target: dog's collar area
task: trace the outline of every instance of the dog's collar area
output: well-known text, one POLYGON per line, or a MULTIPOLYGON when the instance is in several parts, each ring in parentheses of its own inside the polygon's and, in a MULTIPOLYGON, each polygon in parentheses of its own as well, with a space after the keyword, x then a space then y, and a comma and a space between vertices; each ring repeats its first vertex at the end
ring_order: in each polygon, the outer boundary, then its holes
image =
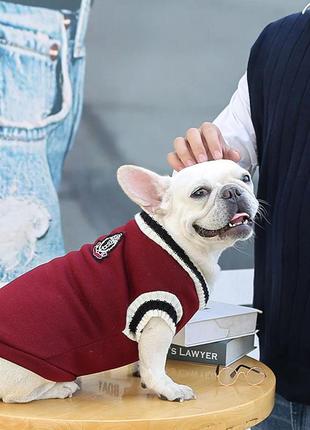
POLYGON ((206 307, 209 297, 209 292, 206 280, 202 274, 186 253, 175 241, 165 229, 163 226, 162 226, 148 214, 143 211, 136 215, 135 219, 142 232, 159 245, 175 259, 191 277, 194 283, 199 301, 199 307, 202 308, 206 307))
POLYGON ((198 234, 202 237, 212 238, 213 237, 220 235, 225 232, 233 228, 244 225, 252 226, 253 225, 253 221, 248 214, 243 213, 238 217, 234 216, 233 218, 228 224, 221 228, 216 230, 209 230, 202 227, 197 224, 193 224, 193 227, 197 233, 198 234))

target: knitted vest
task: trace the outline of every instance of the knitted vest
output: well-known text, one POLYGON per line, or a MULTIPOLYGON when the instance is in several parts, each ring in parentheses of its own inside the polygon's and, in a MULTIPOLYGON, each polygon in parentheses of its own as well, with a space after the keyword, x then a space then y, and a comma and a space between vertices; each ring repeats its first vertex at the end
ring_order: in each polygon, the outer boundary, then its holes
POLYGON ((199 308, 205 308, 209 296, 207 284, 202 274, 186 254, 162 226, 144 212, 126 224, 114 230, 107 236, 102 236, 92 245, 87 243, 78 251, 70 252, 66 256, 57 258, 26 273, 0 289, 0 356, 26 368, 51 381, 70 381, 79 376, 115 368, 138 360, 138 349, 137 342, 145 326, 153 316, 164 319, 173 332, 180 330, 199 308))
POLYGON ((258 198, 267 202, 264 206, 268 211, 267 220, 260 221, 256 229, 254 306, 263 310, 259 321, 260 335, 261 360, 271 367, 277 376, 277 391, 288 400, 310 404, 310 229, 309 225, 310 211, 310 13, 303 14, 298 13, 272 23, 266 27, 252 48, 248 66, 248 79, 252 119, 256 134, 260 176, 258 188, 258 198))

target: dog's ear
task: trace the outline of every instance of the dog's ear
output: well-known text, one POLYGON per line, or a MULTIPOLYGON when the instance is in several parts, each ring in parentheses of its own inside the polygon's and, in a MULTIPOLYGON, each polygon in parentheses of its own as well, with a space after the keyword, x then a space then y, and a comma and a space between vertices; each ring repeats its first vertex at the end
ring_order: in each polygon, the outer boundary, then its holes
POLYGON ((124 165, 119 168, 117 172, 117 178, 120 185, 124 191, 129 197, 132 200, 141 207, 149 212, 156 213, 160 208, 163 197, 170 183, 171 178, 168 176, 161 176, 149 170, 133 165, 124 165))

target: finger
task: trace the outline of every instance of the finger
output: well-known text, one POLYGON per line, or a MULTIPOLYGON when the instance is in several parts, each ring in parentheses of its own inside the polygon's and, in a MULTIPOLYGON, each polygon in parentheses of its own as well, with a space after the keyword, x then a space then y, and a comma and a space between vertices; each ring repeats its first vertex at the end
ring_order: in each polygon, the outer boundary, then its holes
POLYGON ((195 128, 190 128, 186 133, 186 140, 197 162, 204 162, 208 160, 207 154, 204 145, 202 137, 199 130, 195 128))
POLYGON ((223 158, 231 160, 235 162, 239 162, 241 158, 240 153, 236 150, 232 148, 224 142, 223 151, 223 158))
POLYGON ((205 138, 204 138, 203 134, 201 134, 203 143, 206 150, 207 156, 209 161, 213 160, 213 157, 210 151, 207 143, 205 138))
POLYGON ((175 152, 169 152, 167 156, 167 160, 169 164, 174 170, 178 171, 182 170, 185 166, 184 165, 175 152))
POLYGON ((204 139, 208 149, 211 154, 213 160, 214 159, 219 159, 223 158, 223 150, 220 138, 220 132, 217 127, 213 124, 209 123, 203 123, 201 127, 201 133, 204 139))
POLYGON ((186 168, 193 165, 196 164, 196 160, 191 151, 188 144, 187 143, 184 138, 180 137, 179 137, 175 139, 174 144, 175 151, 178 157, 186 168))
POLYGON ((231 161, 239 162, 241 158, 240 153, 236 150, 230 147, 224 139, 219 129, 218 128, 219 137, 223 151, 223 158, 226 159, 233 160, 231 161))

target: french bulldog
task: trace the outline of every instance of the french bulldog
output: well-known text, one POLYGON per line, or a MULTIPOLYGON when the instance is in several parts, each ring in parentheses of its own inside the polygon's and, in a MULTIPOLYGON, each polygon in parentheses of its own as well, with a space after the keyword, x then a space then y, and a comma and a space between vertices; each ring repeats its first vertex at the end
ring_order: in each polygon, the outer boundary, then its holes
POLYGON ((21 403, 39 399, 71 397, 79 388, 75 377, 118 367, 139 360, 142 385, 153 391, 160 398, 171 401, 193 400, 196 396, 190 387, 175 383, 165 372, 166 356, 174 335, 193 315, 198 309, 205 307, 219 271, 218 259, 222 252, 239 240, 246 240, 253 234, 254 220, 259 209, 250 174, 233 161, 217 160, 194 165, 170 176, 161 176, 144 168, 128 165, 119 168, 116 176, 123 190, 143 211, 127 224, 100 238, 93 244, 84 245, 80 251, 72 252, 34 269, 3 287, 0 292, 0 398, 7 403, 21 403))

